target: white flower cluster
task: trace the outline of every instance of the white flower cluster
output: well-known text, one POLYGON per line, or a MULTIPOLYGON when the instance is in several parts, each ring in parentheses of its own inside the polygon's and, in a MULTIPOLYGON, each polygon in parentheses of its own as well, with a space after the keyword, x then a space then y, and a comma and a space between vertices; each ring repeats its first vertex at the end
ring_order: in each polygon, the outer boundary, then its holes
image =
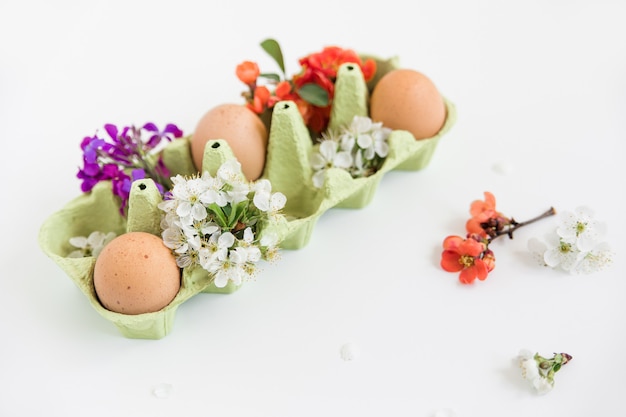
POLYGON ((382 123, 374 123, 370 118, 361 116, 354 116, 350 126, 344 129, 339 135, 329 130, 323 134, 318 151, 311 154, 311 165, 314 171, 313 178, 314 187, 321 188, 324 182, 325 171, 330 168, 338 168, 346 170, 355 178, 368 176, 376 172, 388 154, 389 148, 387 140, 392 130, 382 126, 382 123))
POLYGON ((547 373, 541 369, 535 355, 530 350, 522 349, 517 358, 520 369, 521 367, 522 377, 530 382, 534 389, 540 394, 545 394, 552 390, 554 383, 554 379, 548 377, 547 373))
POLYGON ((105 246, 107 244, 117 236, 114 232, 105 233, 98 231, 93 231, 88 237, 80 236, 73 237, 69 239, 69 243, 77 249, 69 253, 67 257, 73 258, 92 257, 97 257, 105 246))
POLYGON ((237 160, 233 159, 223 163, 214 177, 205 171, 201 176, 187 178, 180 175, 172 178, 173 186, 169 196, 158 206, 164 213, 161 223, 163 243, 174 252, 178 266, 182 268, 199 265, 214 276, 214 284, 218 287, 224 287, 231 281, 238 286, 245 279, 252 277, 256 271, 256 263, 260 260, 273 260, 277 255, 279 240, 278 235, 269 226, 283 217, 280 211, 286 203, 286 197, 280 192, 272 193, 270 181, 262 179, 252 183, 247 181, 241 172, 241 166, 237 160))
POLYGON ((545 237, 545 242, 533 237, 528 242, 528 249, 541 265, 558 268, 573 274, 587 274, 605 269, 612 261, 612 253, 607 242, 602 240, 606 230, 606 225, 595 220, 593 211, 586 206, 577 207, 573 212, 565 212, 560 215, 560 221, 555 231, 545 237))

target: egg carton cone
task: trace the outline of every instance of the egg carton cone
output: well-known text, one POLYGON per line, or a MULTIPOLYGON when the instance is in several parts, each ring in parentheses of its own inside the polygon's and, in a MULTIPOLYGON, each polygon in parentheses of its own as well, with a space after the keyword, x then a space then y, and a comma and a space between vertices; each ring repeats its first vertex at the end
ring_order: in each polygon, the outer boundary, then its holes
MULTIPOLYGON (((408 131, 393 130, 388 139, 389 153, 380 169, 370 177, 354 178, 343 169, 333 168, 327 170, 324 185, 320 189, 313 185, 310 158, 319 145, 315 143, 294 102, 288 101, 277 102, 272 113, 265 167, 261 177, 271 182, 273 192, 282 192, 287 198, 283 221, 273 226, 281 239, 280 247, 289 250, 301 249, 308 244, 319 218, 331 208, 361 209, 370 203, 384 174, 392 170, 420 170, 428 164, 441 137, 452 127, 456 120, 455 106, 444 97, 447 115, 444 125, 434 137, 418 140, 408 131)), ((95 291, 93 276, 96 257, 72 258, 67 256, 74 248, 69 242, 73 236, 87 236, 94 231, 113 232, 117 235, 133 231, 142 231, 161 237, 160 224, 162 213, 158 207, 163 198, 151 178, 134 181, 130 193, 127 217, 119 212, 119 199, 113 194, 110 181, 99 182, 90 192, 81 194, 45 220, 39 232, 38 240, 41 248, 74 282, 101 316, 113 323, 126 338, 159 339, 171 333, 178 306, 199 293, 232 293, 240 287, 231 283, 222 288, 215 287, 211 274, 199 267, 181 269, 181 288, 171 303, 157 312, 129 315, 113 312, 102 306, 95 291)), ((359 66, 347 63, 341 66, 338 72, 329 126, 333 129, 348 125, 355 115, 368 116, 369 95, 379 79, 387 72, 400 67, 397 58, 382 60, 376 58, 378 70, 373 80, 366 84, 359 66)), ((190 143, 191 135, 170 142, 162 152, 163 161, 173 175, 191 176, 199 174, 191 157, 190 143)), ((202 170, 214 175, 222 163, 235 157, 226 140, 216 139, 206 142, 202 170)))

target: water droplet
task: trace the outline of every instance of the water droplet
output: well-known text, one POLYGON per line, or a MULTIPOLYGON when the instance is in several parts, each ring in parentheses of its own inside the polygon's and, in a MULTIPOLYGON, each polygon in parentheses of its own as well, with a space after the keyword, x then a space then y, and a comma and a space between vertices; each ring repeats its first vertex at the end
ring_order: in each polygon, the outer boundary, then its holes
POLYGON ((160 399, 164 399, 169 398, 170 395, 172 391, 173 387, 171 384, 163 383, 161 383, 154 386, 153 385, 152 392, 153 396, 160 399))
POLYGON ((341 347, 340 352, 341 358, 345 361, 351 361, 355 359, 358 355, 358 348, 352 343, 346 343, 341 347))

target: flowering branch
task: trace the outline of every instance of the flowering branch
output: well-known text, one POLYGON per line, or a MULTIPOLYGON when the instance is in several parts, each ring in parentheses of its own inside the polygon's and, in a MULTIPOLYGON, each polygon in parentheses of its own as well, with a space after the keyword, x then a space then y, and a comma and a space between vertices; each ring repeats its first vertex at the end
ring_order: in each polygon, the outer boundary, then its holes
POLYGON ((443 269, 449 272, 460 272, 459 279, 463 284, 472 284, 476 279, 485 280, 490 272, 495 268, 495 255, 489 247, 491 242, 501 236, 506 235, 513 239, 513 233, 520 228, 556 214, 556 210, 552 207, 541 215, 523 222, 518 222, 511 218, 505 216, 496 210, 496 203, 494 195, 489 192, 484 192, 485 199, 472 202, 470 208, 471 217, 466 223, 467 234, 465 239, 459 236, 449 236, 444 239, 442 256, 440 263, 443 269))
POLYGON ((300 59, 301 70, 290 79, 286 76, 283 56, 279 43, 272 39, 267 39, 261 43, 262 48, 275 60, 281 70, 282 74, 270 73, 261 73, 257 63, 252 61, 244 61, 236 67, 236 76, 247 86, 247 91, 242 93, 248 108, 260 115, 265 115, 270 112, 276 103, 283 100, 292 100, 297 106, 307 127, 316 135, 320 135, 327 127, 330 117, 331 106, 334 95, 334 87, 339 67, 345 63, 353 63, 359 66, 366 81, 372 80, 376 72, 376 61, 369 59, 363 60, 353 50, 332 46, 325 47, 321 52, 311 54, 300 59), (265 85, 259 82, 260 77, 266 81, 265 85))

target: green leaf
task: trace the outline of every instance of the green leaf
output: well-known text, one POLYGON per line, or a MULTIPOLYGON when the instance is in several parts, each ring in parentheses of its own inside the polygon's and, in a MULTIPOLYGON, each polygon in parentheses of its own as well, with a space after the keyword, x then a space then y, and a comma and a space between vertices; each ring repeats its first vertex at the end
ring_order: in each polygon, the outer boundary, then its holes
POLYGON ((277 82, 281 81, 281 78, 279 74, 273 73, 261 73, 260 72, 259 77, 261 77, 272 80, 277 82))
POLYGON ((209 209, 215 214, 216 220, 216 221, 221 228, 226 228, 228 225, 228 221, 222 208, 215 203, 213 203, 209 205, 209 209))
POLYGON ((233 207, 229 217, 229 227, 230 229, 234 228, 242 216, 244 211, 244 207, 241 203, 246 203, 246 201, 239 203, 233 207))
POLYGON ((318 85, 314 83, 308 83, 301 86, 297 91, 297 92, 301 98, 309 103, 319 107, 325 107, 329 105, 329 97, 328 92, 318 85))
POLYGON ((276 40, 270 38, 265 40, 260 44, 263 49, 274 59, 283 73, 285 75, 285 68, 284 64, 283 55, 280 46, 276 40))
POLYGON ((555 372, 559 371, 562 365, 560 363, 556 363, 553 367, 553 371, 555 372))

